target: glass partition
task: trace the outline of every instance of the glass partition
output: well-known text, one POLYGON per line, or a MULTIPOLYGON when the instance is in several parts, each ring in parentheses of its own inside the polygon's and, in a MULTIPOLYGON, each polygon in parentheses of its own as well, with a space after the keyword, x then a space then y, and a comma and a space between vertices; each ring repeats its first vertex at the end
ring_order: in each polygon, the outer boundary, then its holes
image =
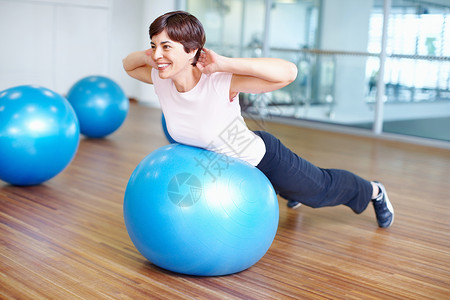
MULTIPOLYGON (((383 128, 385 132, 397 133, 428 138, 450 141, 450 2, 444 5, 445 1, 417 1, 393 0, 389 20, 389 30, 387 48, 389 55, 386 61, 384 81, 386 92, 383 128)), ((382 7, 376 7, 371 17, 371 33, 378 31, 383 14, 382 7)), ((372 34, 368 43, 369 50, 376 51, 380 41, 376 34, 372 34)))
POLYGON ((223 55, 231 57, 256 57, 261 56, 261 52, 264 35, 264 13, 265 9, 264 0, 189 0, 186 6, 188 11, 194 14, 202 23, 205 29, 207 37, 206 46, 223 55))
MULTIPOLYGON (((311 120, 372 130, 374 126, 381 51, 384 13, 383 0, 348 0, 343 1, 323 0, 187 0, 186 9, 201 19, 207 33, 207 46, 221 54, 232 57, 259 57, 266 56, 283 58, 296 64, 299 71, 297 79, 290 85, 277 91, 263 95, 241 94, 242 107, 248 113, 266 118, 274 116, 296 120, 311 120)), ((383 102, 383 131, 450 141, 450 4, 443 1, 392 0, 389 16, 384 76, 382 80, 386 91, 378 100, 383 102)))

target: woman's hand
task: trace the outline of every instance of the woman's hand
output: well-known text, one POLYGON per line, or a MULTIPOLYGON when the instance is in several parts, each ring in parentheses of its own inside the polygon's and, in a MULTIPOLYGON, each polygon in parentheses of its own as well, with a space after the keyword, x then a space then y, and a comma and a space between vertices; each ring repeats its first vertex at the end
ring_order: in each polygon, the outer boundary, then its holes
POLYGON ((145 55, 144 60, 145 64, 146 64, 152 67, 153 68, 157 68, 157 64, 156 63, 153 59, 153 48, 150 48, 144 51, 145 55))
POLYGON ((123 66, 125 70, 130 76, 143 82, 152 84, 151 73, 152 68, 158 68, 152 57, 153 55, 153 49, 149 49, 142 51, 137 51, 130 54, 125 58, 123 60, 123 66))
POLYGON ((220 62, 222 58, 223 57, 219 55, 212 50, 205 48, 203 48, 199 58, 196 65, 197 67, 202 73, 207 74, 211 74, 220 71, 220 62))

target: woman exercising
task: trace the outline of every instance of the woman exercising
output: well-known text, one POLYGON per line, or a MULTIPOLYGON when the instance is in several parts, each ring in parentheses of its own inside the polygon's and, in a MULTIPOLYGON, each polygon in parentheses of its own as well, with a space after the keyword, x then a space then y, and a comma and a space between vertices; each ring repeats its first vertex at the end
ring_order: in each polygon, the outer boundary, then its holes
POLYGON ((150 26, 149 32, 151 41, 151 49, 131 53, 123 61, 124 70, 132 77, 148 84, 153 84, 165 117, 167 129, 173 139, 180 143, 203 148, 246 161, 260 170, 266 175, 279 195, 288 200, 288 207, 295 208, 302 204, 315 208, 345 204, 358 214, 364 211, 372 201, 379 227, 386 228, 393 224, 394 212, 385 189, 381 183, 368 181, 346 170, 320 168, 303 159, 284 146, 277 138, 264 131, 252 131, 248 129, 241 114, 238 96, 239 92, 250 93, 264 93, 279 89, 293 82, 297 75, 297 68, 292 62, 274 58, 230 58, 219 55, 204 47, 206 39, 203 27, 197 18, 187 12, 177 11, 167 13, 157 18, 150 26))

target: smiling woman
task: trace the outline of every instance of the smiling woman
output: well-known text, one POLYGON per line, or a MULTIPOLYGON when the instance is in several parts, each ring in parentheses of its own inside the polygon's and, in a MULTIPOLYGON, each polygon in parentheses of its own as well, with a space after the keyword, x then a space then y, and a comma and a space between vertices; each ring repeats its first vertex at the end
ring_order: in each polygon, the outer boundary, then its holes
POLYGON ((168 14, 165 14, 157 18, 150 26, 149 31, 150 39, 152 39, 152 49, 154 49, 153 37, 160 34, 165 31, 170 40, 166 42, 170 43, 171 40, 179 43, 184 47, 184 51, 187 53, 195 52, 195 56, 192 65, 195 66, 206 40, 205 32, 199 20, 193 16, 180 11, 168 14))
POLYGON ((195 82, 189 83, 185 82, 194 80, 197 81, 201 73, 197 72, 191 76, 185 76, 186 70, 196 70, 188 67, 196 63, 196 53, 201 51, 196 49, 186 52, 186 48, 180 43, 172 41, 168 35, 167 31, 163 31, 155 36, 153 36, 151 44, 152 48, 148 51, 156 65, 157 70, 158 69, 160 78, 164 79, 173 78, 178 91, 183 92, 188 88, 194 84, 195 86, 195 82))
POLYGON ((167 129, 173 139, 179 143, 202 148, 234 158, 243 160, 261 170, 269 179, 280 196, 288 199, 288 206, 294 208, 302 203, 312 207, 346 205, 356 213, 363 212, 372 199, 379 227, 388 227, 392 224, 394 215, 392 207, 382 184, 368 181, 350 172, 343 170, 318 168, 289 150, 276 138, 267 132, 254 132, 249 130, 242 116, 238 96, 239 92, 254 93, 272 92, 289 84, 297 77, 297 67, 290 62, 275 58, 231 58, 220 55, 211 50, 204 48, 205 36, 203 27, 196 17, 186 12, 177 11, 167 13, 157 18, 150 26, 151 49, 132 53, 123 60, 125 70, 132 77, 147 83, 153 84, 165 117, 167 129))

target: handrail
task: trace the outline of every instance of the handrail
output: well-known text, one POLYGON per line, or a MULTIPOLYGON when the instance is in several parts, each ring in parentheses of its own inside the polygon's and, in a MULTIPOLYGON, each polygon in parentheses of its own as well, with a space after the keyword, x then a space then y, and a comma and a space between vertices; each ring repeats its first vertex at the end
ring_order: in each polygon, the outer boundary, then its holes
MULTIPOLYGON (((280 48, 270 48, 271 51, 292 52, 308 53, 312 54, 325 55, 340 55, 361 56, 365 56, 378 57, 381 55, 378 53, 365 52, 351 51, 328 50, 312 49, 302 49, 280 48)), ((450 56, 443 56, 421 55, 399 54, 388 54, 387 57, 392 58, 420 59, 421 60, 439 60, 450 61, 450 56)))

